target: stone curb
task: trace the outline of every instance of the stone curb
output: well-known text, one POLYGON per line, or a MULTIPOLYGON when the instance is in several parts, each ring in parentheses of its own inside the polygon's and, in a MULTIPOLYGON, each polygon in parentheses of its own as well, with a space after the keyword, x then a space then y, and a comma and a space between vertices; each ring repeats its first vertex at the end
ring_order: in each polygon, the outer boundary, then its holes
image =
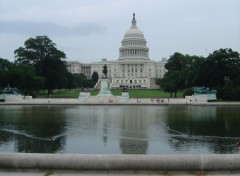
POLYGON ((155 171, 222 171, 240 171, 240 155, 234 154, 229 154, 193 155, 92 155, 70 154, 42 154, 20 153, 0 153, 0 168, 3 169, 11 168, 16 169, 43 169, 76 170, 122 170, 155 171))

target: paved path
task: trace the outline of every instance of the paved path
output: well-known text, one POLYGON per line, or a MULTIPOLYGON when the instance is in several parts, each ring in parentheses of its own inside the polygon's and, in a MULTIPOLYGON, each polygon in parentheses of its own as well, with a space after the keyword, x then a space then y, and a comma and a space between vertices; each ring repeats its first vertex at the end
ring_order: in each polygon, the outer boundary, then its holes
MULTIPOLYGON (((0 102, 0 105, 177 105, 185 105, 187 104, 184 100, 184 99, 179 98, 167 99, 169 98, 161 99, 129 99, 129 101, 124 103, 101 103, 97 101, 89 102, 80 102, 79 99, 75 98, 36 98, 34 99, 27 99, 15 101, 0 102)), ((230 106, 236 105, 240 105, 240 102, 200 102, 198 103, 188 103, 189 106, 190 105, 232 105, 230 106)))

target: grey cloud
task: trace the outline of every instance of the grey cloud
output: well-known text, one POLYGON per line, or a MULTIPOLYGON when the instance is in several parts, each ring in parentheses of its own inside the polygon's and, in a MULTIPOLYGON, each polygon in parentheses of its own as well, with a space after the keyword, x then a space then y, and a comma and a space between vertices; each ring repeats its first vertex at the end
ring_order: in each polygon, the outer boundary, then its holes
POLYGON ((101 33, 105 31, 105 27, 95 23, 82 23, 78 25, 75 27, 68 27, 54 23, 50 22, 40 22, 20 21, 0 21, 0 32, 8 33, 32 35, 40 35, 44 34, 49 35, 81 35, 79 36, 95 34, 97 33, 101 33))

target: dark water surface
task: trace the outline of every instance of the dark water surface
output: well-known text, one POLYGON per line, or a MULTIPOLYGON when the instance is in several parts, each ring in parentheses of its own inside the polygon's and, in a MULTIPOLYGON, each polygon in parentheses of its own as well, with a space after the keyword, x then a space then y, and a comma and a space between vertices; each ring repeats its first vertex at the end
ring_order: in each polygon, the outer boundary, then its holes
POLYGON ((18 105, 16 106, 0 106, 0 152, 23 152, 46 153, 70 153, 93 154, 196 154, 219 153, 240 153, 240 149, 236 144, 240 139, 240 107, 236 106, 168 106, 32 106, 18 105))

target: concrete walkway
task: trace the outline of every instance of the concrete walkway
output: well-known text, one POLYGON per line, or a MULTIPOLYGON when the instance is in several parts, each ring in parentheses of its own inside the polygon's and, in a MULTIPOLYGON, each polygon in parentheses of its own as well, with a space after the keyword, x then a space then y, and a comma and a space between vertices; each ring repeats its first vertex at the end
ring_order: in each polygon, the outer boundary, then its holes
POLYGON ((213 106, 220 105, 226 105, 235 106, 233 105, 239 106, 240 102, 201 102, 195 103, 197 102, 190 103, 186 103, 185 99, 177 98, 167 99, 169 98, 155 99, 129 99, 129 101, 124 103, 101 103, 97 101, 93 102, 80 102, 79 99, 75 98, 37 98, 33 99, 25 99, 16 101, 12 101, 0 102, 0 105, 209 105, 215 105, 213 106))

